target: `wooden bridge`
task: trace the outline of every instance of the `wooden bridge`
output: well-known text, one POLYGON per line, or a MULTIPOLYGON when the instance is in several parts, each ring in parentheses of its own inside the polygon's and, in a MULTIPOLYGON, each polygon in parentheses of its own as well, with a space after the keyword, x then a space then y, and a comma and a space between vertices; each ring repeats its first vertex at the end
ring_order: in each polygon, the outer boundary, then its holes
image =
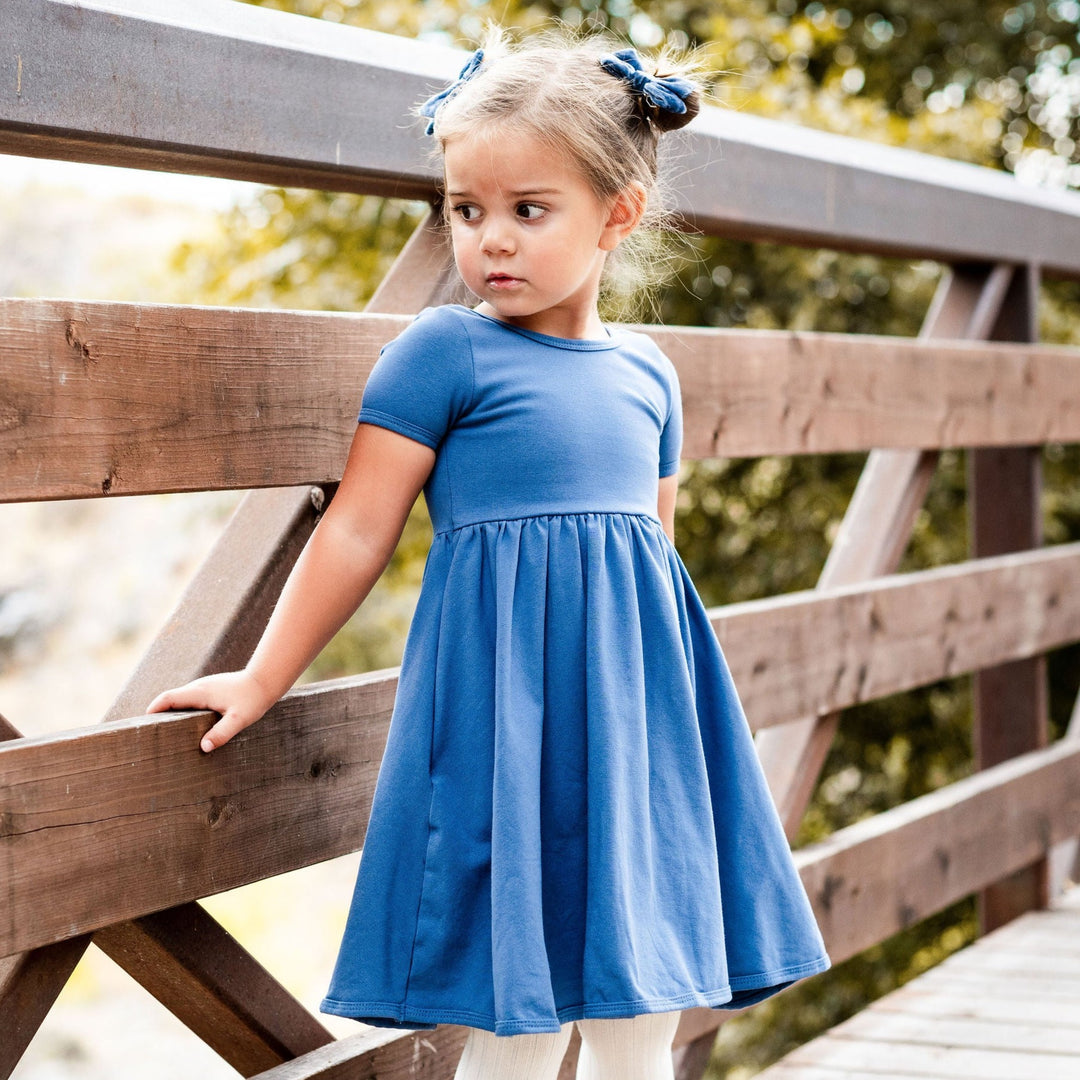
MULTIPOLYGON (((1080 544, 1040 548, 1040 444, 1080 441, 1080 353, 1036 343, 1036 297, 1042 274, 1080 278, 1080 196, 1021 187, 1001 173, 710 109, 681 138, 680 212, 704 233, 939 260, 949 266, 918 338, 650 328, 679 368, 685 403, 686 458, 870 451, 818 589, 712 610, 783 818, 792 831, 805 808, 844 706, 975 671, 977 770, 968 778, 843 830, 796 855, 834 962, 851 956, 974 892, 987 930, 1056 899, 1080 831, 1080 719, 1064 739, 1048 745, 1044 652, 1080 639, 1080 544), (941 449, 968 447, 972 559, 956 566, 895 575, 941 449)), ((363 315, 335 315, 52 300, 0 300, 0 500, 99 498, 198 489, 251 489, 221 539, 102 723, 72 707, 71 732, 27 739, 4 720, 0 763, 0 1077, 8 1077, 82 954, 93 943, 120 964, 243 1075, 270 1079, 451 1077, 465 1032, 449 1025, 421 1035, 370 1029, 338 1041, 205 912, 199 898, 359 849, 394 696, 396 672, 366 673, 293 691, 265 720, 209 759, 195 748, 208 714, 139 715, 157 689, 247 660, 289 568, 339 479, 363 382, 381 346, 421 307, 457 294, 431 220, 420 227, 363 315)), ((435 180, 419 134, 402 122, 410 106, 457 73, 461 57, 453 51, 229 2, 180 5, 164 0, 4 0, 1 10, 0 151, 408 198, 430 198, 435 180)), ((787 1080, 838 1080, 841 1076, 1080 1077, 1075 1020, 1076 900, 1021 920, 797 1053, 766 1075, 787 1080), (912 1023, 965 1052, 939 1051, 912 1023), (896 1001, 921 1020, 897 1021, 896 1001)), ((685 1012, 675 1044, 680 1078, 701 1077, 723 1012, 685 1012)))

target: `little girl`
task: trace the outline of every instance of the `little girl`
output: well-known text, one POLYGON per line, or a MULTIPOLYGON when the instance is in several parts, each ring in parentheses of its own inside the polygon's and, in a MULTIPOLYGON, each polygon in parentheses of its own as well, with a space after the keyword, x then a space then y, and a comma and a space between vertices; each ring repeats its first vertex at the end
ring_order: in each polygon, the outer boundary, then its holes
POLYGON ((363 392, 357 430, 339 490, 297 564, 247 669, 208 677, 158 696, 150 709, 207 708, 223 714, 200 743, 211 752, 256 720, 284 693, 365 597, 388 563, 414 499, 423 488, 435 532, 402 661, 396 700, 343 944, 323 1010, 376 1025, 417 1029, 448 1023, 470 1027, 457 1080, 554 1080, 575 1020, 583 1039, 579 1079, 668 1080, 678 1011, 693 1006, 740 1008, 830 965, 755 755, 752 738, 706 611, 672 542, 683 417, 676 369, 648 338, 600 320, 599 291, 640 226, 657 218, 657 139, 694 117, 699 95, 687 76, 652 74, 631 48, 615 52, 590 40, 478 50, 455 83, 420 108, 443 153, 445 205, 457 268, 479 304, 428 309, 382 351, 363 392))

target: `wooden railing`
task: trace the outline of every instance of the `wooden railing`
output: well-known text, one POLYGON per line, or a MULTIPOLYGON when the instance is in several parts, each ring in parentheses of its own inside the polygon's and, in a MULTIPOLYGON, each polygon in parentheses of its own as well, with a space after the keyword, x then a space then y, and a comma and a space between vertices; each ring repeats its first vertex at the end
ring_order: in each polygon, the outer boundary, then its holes
MULTIPOLYGON (((1080 352, 1035 344, 1035 303, 1041 273, 1080 278, 1080 197, 1022 187, 1004 174, 710 109, 679 138, 679 211, 707 233, 938 259, 950 265, 918 339, 648 327, 679 368, 685 405, 685 458, 871 451, 817 590, 714 609, 712 617, 739 686, 773 792, 790 831, 800 821, 843 707, 976 670, 978 767, 975 775, 801 848, 796 857, 835 962, 978 890, 987 927, 1048 900, 1047 853, 1080 835, 1080 740, 1047 745, 1044 651, 1080 639, 1080 544, 1039 550, 1038 445, 1080 441, 1080 352), (972 561, 926 572, 894 575, 941 448, 971 449, 972 561)), ((199 898, 360 848, 395 691, 396 671, 378 671, 295 690, 228 749, 206 759, 194 748, 206 714, 138 715, 160 687, 245 662, 342 466, 362 386, 380 348, 422 307, 456 293, 431 219, 419 228, 364 315, 332 315, 54 300, 0 300, 0 500, 86 498, 197 489, 252 489, 105 719, 73 715, 74 731, 33 739, 0 722, 0 1077, 8 1076, 88 944, 102 948, 244 1075, 277 1080, 356 1076, 451 1077, 464 1032, 448 1025, 419 1036, 372 1029, 338 1041, 205 912, 199 898)), ((225 1, 191 11, 168 0, 4 0, 0 39, 11 44, 0 90, 0 151, 417 198, 432 195, 434 178, 417 132, 401 123, 411 105, 458 71, 455 52, 225 1)), ((700 1077, 723 1012, 686 1011, 676 1039, 680 1078, 700 1077)))

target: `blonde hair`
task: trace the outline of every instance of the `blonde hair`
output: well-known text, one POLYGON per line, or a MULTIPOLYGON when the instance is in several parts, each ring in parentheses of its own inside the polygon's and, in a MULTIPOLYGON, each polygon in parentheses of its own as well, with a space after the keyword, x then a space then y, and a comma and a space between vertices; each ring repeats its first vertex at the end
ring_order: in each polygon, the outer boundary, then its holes
MULTIPOLYGON (((671 258, 666 242, 672 219, 658 175, 658 140, 661 133, 685 126, 699 111, 700 95, 696 86, 685 99, 686 113, 676 114, 654 108, 624 80, 606 71, 599 59, 623 47, 603 34, 578 37, 563 29, 546 31, 515 47, 500 29, 492 29, 483 44, 483 62, 475 75, 460 84, 436 111, 432 126, 440 155, 448 141, 501 125, 531 137, 572 162, 600 200, 608 204, 634 183, 640 184, 648 196, 642 224, 608 256, 601 284, 601 303, 620 317, 630 312, 643 291, 667 278, 671 258)), ((692 82, 691 65, 666 54, 659 62, 644 60, 649 74, 679 76, 692 82)))

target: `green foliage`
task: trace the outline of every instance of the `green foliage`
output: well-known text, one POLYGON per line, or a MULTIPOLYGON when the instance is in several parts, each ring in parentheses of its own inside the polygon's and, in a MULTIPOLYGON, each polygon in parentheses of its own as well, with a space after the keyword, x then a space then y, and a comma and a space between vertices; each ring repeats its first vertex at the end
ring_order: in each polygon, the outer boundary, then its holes
POLYGON ((181 245, 172 259, 179 292, 186 302, 262 307, 286 307, 311 310, 355 311, 362 308, 421 218, 426 207, 379 198, 317 191, 274 188, 263 191, 254 202, 234 208, 223 219, 217 242, 181 245))
MULTIPOLYGON (((528 31, 555 16, 574 26, 605 27, 645 48, 665 43, 698 49, 714 98, 732 108, 1026 174, 1047 183, 1080 187, 1079 0, 845 0, 844 5, 810 0, 725 0, 721 4, 668 0, 582 0, 572 5, 471 0, 261 0, 267 6, 403 35, 469 45, 478 39, 488 18, 528 31)), ((707 604, 719 604, 814 587, 857 481, 863 454, 684 462, 675 525, 680 553, 707 604)), ((659 319, 672 324, 912 336, 918 331, 941 273, 937 264, 693 236, 677 280, 655 299, 659 319)), ((224 219, 219 242, 179 251, 175 265, 194 301, 347 311, 361 308, 423 209, 379 199, 275 189, 224 219)), ((846 710, 797 842, 804 844, 968 774, 971 767, 971 695, 964 677, 846 710)), ((726 1024, 709 1071, 714 1080, 746 1078, 791 1048, 970 941, 976 930, 970 899, 726 1024)), ((321 677, 397 664, 431 534, 424 506, 417 504, 387 573, 351 623, 312 668, 321 677)), ((967 554, 965 454, 944 452, 900 569, 907 571, 959 561, 967 554)), ((1046 540, 1055 544, 1080 537, 1080 448, 1049 446, 1044 455, 1046 540)), ((1043 340, 1080 345, 1080 283, 1049 282, 1043 288, 1039 324, 1043 340)), ((1080 647, 1050 656, 1053 733, 1063 729, 1080 680, 1080 647)))

